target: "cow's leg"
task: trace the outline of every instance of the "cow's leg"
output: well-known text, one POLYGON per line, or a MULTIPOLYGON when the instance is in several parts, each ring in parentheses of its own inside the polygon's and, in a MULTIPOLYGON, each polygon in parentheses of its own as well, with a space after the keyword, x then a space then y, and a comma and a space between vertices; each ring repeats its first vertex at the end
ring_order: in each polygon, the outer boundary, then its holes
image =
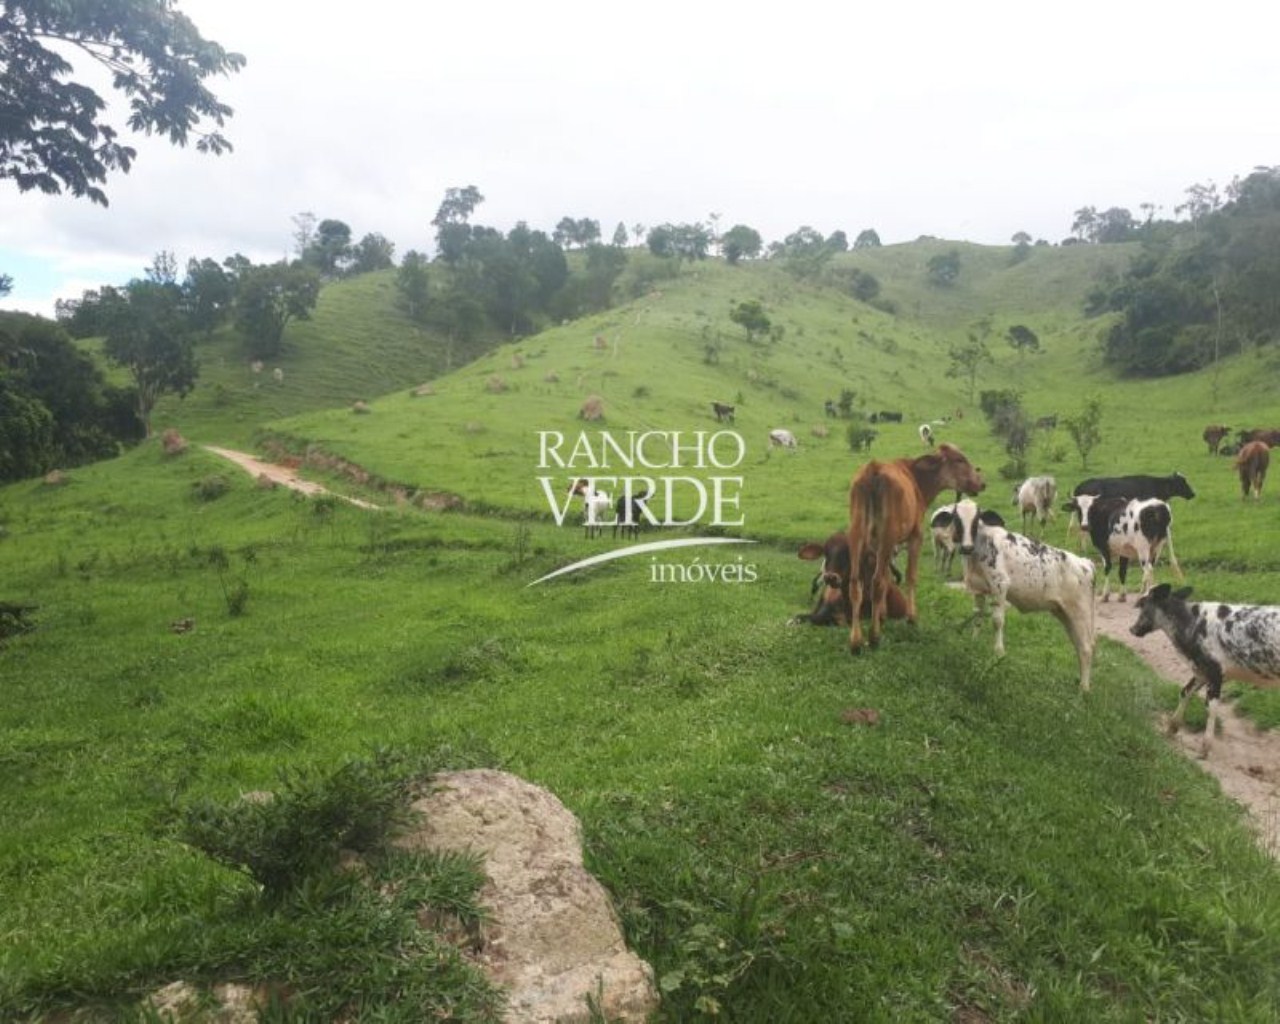
POLYGON ((1222 668, 1215 662, 1207 660, 1197 668, 1207 676, 1206 693, 1205 697, 1207 716, 1204 735, 1201 743, 1200 758, 1207 758, 1219 723, 1219 705, 1223 680, 1222 668))
MULTIPOLYGON (((923 537, 918 528, 907 537, 908 557, 905 586, 905 590, 907 601, 907 621, 913 624, 917 622, 916 590, 919 558, 923 537)), ((886 563, 886 586, 888 573, 888 563, 886 563)), ((889 548, 890 558, 892 554, 892 544, 889 548)))
POLYGON ((1205 683, 1198 671, 1181 690, 1179 701, 1168 723, 1167 730, 1170 735, 1175 734, 1181 726, 1185 716, 1185 712, 1190 699, 1205 683))
MULTIPOLYGON (((1119 569, 1118 573, 1120 588, 1120 592, 1119 601, 1124 602, 1127 600, 1127 575, 1129 559, 1122 556, 1119 560, 1119 569)), ((1144 570, 1144 581, 1145 579, 1145 568, 1144 570)))
MULTIPOLYGON (((1091 609, 1078 606, 1072 610, 1058 605, 1050 610, 1063 626, 1076 651, 1080 672, 1080 689, 1086 692, 1091 689, 1091 666, 1095 643, 1091 609)), ((1094 600, 1091 587, 1086 598, 1090 603, 1094 600)))
POLYGON ((887 596, 890 576, 887 567, 878 562, 873 574, 871 584, 871 616, 869 636, 869 643, 873 646, 877 646, 880 642, 882 627, 886 612, 887 596))
POLYGON ((1109 600, 1109 580, 1111 568, 1111 563, 1109 555, 1103 554, 1103 573, 1104 583, 1100 597, 1101 601, 1105 602, 1109 600))
MULTIPOLYGON (((863 587, 862 572, 850 570, 849 591, 851 607, 849 649, 852 654, 860 654, 864 643, 861 622, 861 611, 863 596, 863 587)), ((851 537, 850 547, 851 567, 861 564, 861 548, 854 544, 851 537)))
POLYGON ((1005 653, 1004 640, 1004 627, 1007 604, 1004 594, 998 592, 993 595, 993 604, 991 616, 995 632, 995 652, 998 657, 1003 657, 1005 653))
POLYGON ((1150 591, 1154 585, 1154 565, 1155 553, 1150 553, 1148 557, 1141 562, 1142 568, 1142 592, 1144 595, 1150 591))

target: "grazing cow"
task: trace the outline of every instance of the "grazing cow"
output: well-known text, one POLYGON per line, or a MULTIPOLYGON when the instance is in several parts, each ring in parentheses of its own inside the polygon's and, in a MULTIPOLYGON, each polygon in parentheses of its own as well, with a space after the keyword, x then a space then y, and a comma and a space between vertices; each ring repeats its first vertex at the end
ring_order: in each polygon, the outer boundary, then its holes
POLYGON ((768 436, 771 447, 783 447, 791 449, 797 449, 797 442, 793 433, 786 429, 778 428, 770 431, 768 436))
POLYGON ((585 537, 591 538, 599 536, 605 523, 603 517, 607 515, 613 504, 608 494, 595 489, 591 481, 586 478, 578 478, 571 486, 569 494, 582 497, 584 505, 583 520, 585 537))
POLYGON ((1246 499, 1252 494, 1255 500, 1259 499, 1269 464, 1269 447, 1264 441, 1252 441, 1242 447, 1235 460, 1235 466, 1238 472, 1242 490, 1242 497, 1246 499))
POLYGON ((939 572, 944 579, 948 579, 956 550, 951 525, 955 508, 955 503, 940 506, 934 513, 930 521, 930 529, 932 533, 935 570, 939 572))
POLYGON ((982 614, 987 596, 992 599, 991 617, 995 630, 995 652, 1003 657, 1005 609, 1010 604, 1022 612, 1048 611, 1063 625, 1077 653, 1082 691, 1090 690, 1090 672, 1095 642, 1094 565, 1088 560, 1005 529, 1002 518, 992 510, 981 510, 968 499, 958 502, 949 518, 954 543, 964 558, 964 584, 973 597, 977 615, 982 614))
POLYGON ((1209 717, 1201 747, 1201 758, 1208 755, 1217 723, 1217 704, 1224 679, 1233 679, 1270 687, 1280 684, 1280 607, 1206 602, 1187 603, 1191 588, 1172 591, 1169 584, 1158 585, 1136 603, 1140 615, 1129 631, 1140 638, 1156 629, 1164 630, 1176 648, 1193 666, 1193 678, 1186 684, 1168 728, 1174 733, 1182 720, 1190 696, 1205 686, 1209 717))
POLYGON ((1221 443, 1230 433, 1230 427, 1225 425, 1210 425, 1205 427, 1202 436, 1208 447, 1209 454, 1218 454, 1221 443))
POLYGON ((1052 429, 1056 428, 1058 419, 1056 414, 1039 417, 1035 422, 1034 426, 1038 429, 1052 429))
POLYGON ((837 418, 839 414, 835 403, 832 399, 827 399, 824 404, 824 412, 827 417, 837 418))
POLYGON ((615 517, 613 525, 613 537, 617 538, 620 528, 624 537, 638 538, 641 527, 646 519, 653 523, 652 516, 645 505, 652 492, 647 490, 638 495, 630 493, 629 485, 615 503, 615 517))
MULTIPOLYGON (((831 534, 823 545, 810 542, 801 547, 797 555, 804 560, 822 559, 823 566, 812 588, 817 597, 813 612, 792 616, 791 624, 807 623, 820 626, 848 625, 850 621, 849 572, 850 561, 847 531, 842 530, 831 534)), ((890 582, 887 599, 887 614, 890 619, 905 619, 907 612, 906 598, 896 584, 898 573, 894 566, 895 582, 890 582)), ((865 619, 871 615, 871 589, 865 585, 860 615, 865 619)), ((869 576, 870 563, 864 560, 864 566, 869 576)))
POLYGON ((1109 601, 1109 577, 1113 557, 1119 561, 1120 601, 1127 600, 1127 574, 1129 561, 1137 560, 1142 568, 1142 593, 1149 591, 1154 582, 1154 563, 1161 549, 1167 545, 1174 570, 1182 578, 1172 547, 1171 530, 1171 511, 1167 503, 1158 499, 1094 498, 1088 494, 1072 498, 1064 508, 1077 514, 1102 558, 1104 580, 1102 600, 1109 601))
POLYGON ((881 411, 877 414, 872 414, 871 422, 902 422, 903 418, 903 413, 899 411, 881 411))
MULTIPOLYGON (((854 574, 850 587, 851 607, 861 607, 866 574, 872 595, 869 640, 873 646, 878 643, 886 610, 890 566, 896 546, 906 543, 908 552, 906 576, 907 620, 916 621, 915 593, 924 514, 941 491, 948 489, 976 495, 986 486, 983 478, 959 449, 945 443, 936 450, 914 459, 902 459, 887 463, 872 460, 861 468, 850 483, 850 565, 863 566, 867 555, 871 554, 871 572, 854 574)), ((849 646, 852 653, 860 653, 864 642, 860 617, 851 622, 849 646)))
POLYGON ((1042 530, 1053 513, 1053 506, 1057 498, 1057 486, 1055 478, 1051 476, 1037 476, 1028 478, 1018 488, 1013 497, 1013 504, 1017 506, 1021 513, 1024 533, 1027 528, 1029 516, 1036 517, 1042 530))
POLYGON ((1249 430, 1241 430, 1238 434, 1238 441, 1242 446, 1253 441, 1262 441, 1271 447, 1280 446, 1280 430, 1261 428, 1249 430))
POLYGON ((726 421, 733 424, 736 408, 734 405, 730 405, 714 401, 712 403, 713 412, 717 421, 726 421))
MULTIPOLYGON (((1196 495, 1185 478, 1177 471, 1167 476, 1136 475, 1090 478, 1077 484, 1073 492, 1073 496, 1090 495, 1097 497, 1120 497, 1132 499, 1145 499, 1156 498, 1166 501, 1173 497, 1192 499, 1196 495)), ((1067 534, 1069 539, 1073 527, 1077 522, 1076 514, 1068 517, 1067 534)), ((1082 551, 1084 547, 1083 533, 1085 529, 1083 520, 1078 520, 1081 531, 1080 544, 1082 551)))
POLYGON ((929 448, 935 447, 935 438, 930 424, 921 424, 918 428, 918 433, 922 442, 929 448))

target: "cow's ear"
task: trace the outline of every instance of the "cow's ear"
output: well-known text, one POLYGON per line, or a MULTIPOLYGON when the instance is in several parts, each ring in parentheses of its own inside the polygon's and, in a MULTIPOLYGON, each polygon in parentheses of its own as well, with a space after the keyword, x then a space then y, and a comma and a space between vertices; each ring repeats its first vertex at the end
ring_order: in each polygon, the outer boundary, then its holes
POLYGON ((995 510, 985 509, 980 512, 979 518, 985 525, 993 527, 1005 527, 1005 522, 1001 516, 995 510))
MULTIPOLYGON (((1193 587, 1183 587, 1177 591, 1173 592, 1172 596, 1181 600, 1185 600, 1189 598, 1193 591, 1193 587)), ((1168 586, 1166 583, 1164 586, 1168 586)))
POLYGON ((950 527, 954 521, 955 517, 953 512, 948 510, 938 512, 935 516, 932 521, 934 525, 943 528, 950 527))
POLYGON ((798 557, 803 560, 816 560, 824 555, 824 549, 822 545, 810 542, 799 548, 798 557))
POLYGON ((1157 603, 1162 603, 1167 600, 1170 595, 1172 589, 1170 584, 1165 583, 1154 586, 1147 596, 1157 603))

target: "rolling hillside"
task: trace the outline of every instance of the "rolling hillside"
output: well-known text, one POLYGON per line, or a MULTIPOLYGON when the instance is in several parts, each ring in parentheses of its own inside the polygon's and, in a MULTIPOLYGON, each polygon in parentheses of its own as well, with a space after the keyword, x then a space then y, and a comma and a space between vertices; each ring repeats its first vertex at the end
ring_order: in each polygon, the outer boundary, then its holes
MULTIPOLYGON (((1243 505, 1228 460, 1207 455, 1198 435, 1210 419, 1245 426, 1280 423, 1274 353, 1235 354, 1217 371, 1157 382, 1115 381, 1102 369, 1080 300, 1125 250, 1099 246, 1038 249, 1014 266, 1006 249, 927 241, 840 256, 880 280, 883 310, 794 279, 777 265, 695 265, 629 305, 519 341, 449 373, 431 339, 414 335, 391 306, 389 274, 328 286, 313 322, 290 325, 280 382, 252 372, 225 335, 203 345, 200 389, 154 416, 195 442, 184 455, 166 456, 157 442, 74 472, 61 486, 33 480, 0 488, 0 600, 33 606, 34 630, 0 639, 0 881, 0 1019, 22 1021, 138 1019, 140 998, 177 978, 262 984, 288 996, 273 1019, 420 1021, 427 1003, 442 1019, 491 1020, 455 948, 415 937, 412 909, 364 898, 350 875, 304 877, 284 901, 269 902, 249 869, 203 856, 182 825, 208 808, 391 750, 418 769, 500 766, 550 788, 581 818, 588 865, 612 893, 630 945, 653 964, 664 998, 660 1021, 1274 1020, 1280 1010, 1280 869, 1255 845, 1238 808, 1151 727, 1177 694, 1124 647, 1100 642, 1091 694, 1079 693, 1074 652, 1049 616, 1009 616, 1006 658, 993 657, 989 628, 974 636, 967 597, 922 568, 919 625, 890 624, 882 648, 851 660, 841 631, 786 626, 807 605, 812 568, 794 550, 843 523, 849 475, 860 461, 822 405, 850 388, 861 411, 902 410, 903 423, 881 425, 871 453, 886 458, 922 451, 914 427, 926 418, 988 471, 987 504, 1009 511, 1000 450, 960 381, 947 376, 949 350, 989 317, 993 357, 978 387, 1019 387, 1032 415, 1075 413, 1091 393, 1104 402, 1103 437, 1088 471, 1185 471, 1198 495, 1174 506, 1178 557, 1199 594, 1280 603, 1276 493, 1243 505), (745 438, 740 527, 725 531, 759 542, 729 557, 700 549, 700 563, 749 563, 753 582, 653 584, 649 561, 631 558, 530 588, 541 574, 623 542, 555 526, 538 481, 539 469, 538 431, 732 431, 745 438), (374 475, 365 486, 318 467, 319 478, 385 504, 376 512, 265 488, 199 445, 268 446, 329 452, 374 475), (741 300, 759 300, 781 335, 751 341, 727 314, 741 300), (951 290, 928 285, 921 268, 954 246, 963 268, 951 290), (1037 332, 1045 354, 1020 356, 1002 338, 1018 322, 1037 332), (798 451, 769 451, 765 435, 777 426, 797 433, 798 451), (435 497, 427 510, 373 486, 381 481, 435 497), (577 418, 588 394, 603 398, 603 422, 577 418), (733 427, 712 418, 711 400, 737 404, 733 427)), ((1069 485, 1086 473, 1062 428, 1038 435, 1029 464, 1069 485)))

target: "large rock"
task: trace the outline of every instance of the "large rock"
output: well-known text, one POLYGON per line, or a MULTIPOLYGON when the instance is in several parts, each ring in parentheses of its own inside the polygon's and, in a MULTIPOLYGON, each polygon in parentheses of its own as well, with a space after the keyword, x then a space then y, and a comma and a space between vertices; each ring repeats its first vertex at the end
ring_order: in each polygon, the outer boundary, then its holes
POLYGON ((507 1020, 516 1024, 590 1021, 587 996, 596 999, 606 1020, 642 1021, 659 1006, 651 967, 627 949, 607 892, 582 864, 580 827, 576 819, 554 795, 512 775, 494 770, 474 770, 438 775, 436 791, 413 805, 423 814, 419 828, 399 842, 410 848, 482 853, 487 881, 479 897, 493 916, 475 960, 508 994, 507 1020))

